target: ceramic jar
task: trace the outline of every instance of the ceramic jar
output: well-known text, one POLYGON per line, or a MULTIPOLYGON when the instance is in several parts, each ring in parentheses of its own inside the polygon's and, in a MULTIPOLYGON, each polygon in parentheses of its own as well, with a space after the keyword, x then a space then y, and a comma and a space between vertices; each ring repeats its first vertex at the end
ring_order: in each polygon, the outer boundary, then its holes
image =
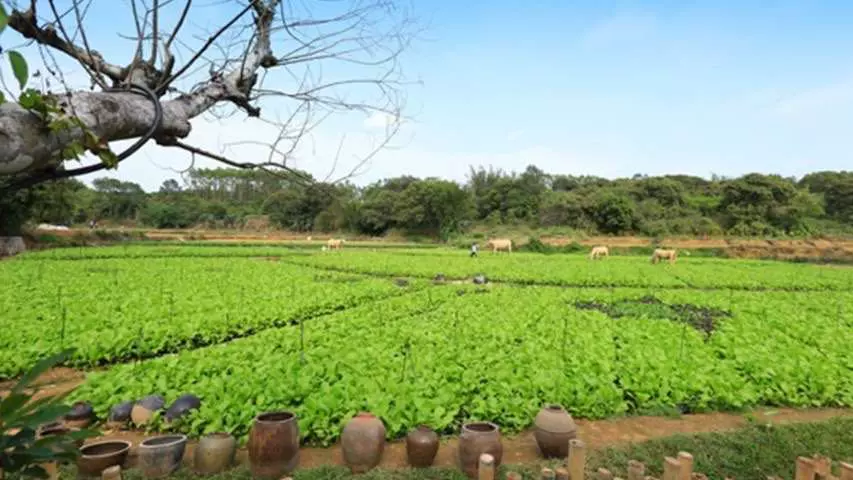
POLYGON ((424 425, 420 425, 414 430, 410 432, 406 438, 406 446, 407 458, 410 465, 417 468, 424 468, 432 465, 438 451, 439 445, 439 437, 435 431, 424 425))
POLYGON ((535 418, 534 425, 535 425, 534 434, 539 450, 545 458, 568 458, 569 446, 569 441, 577 437, 577 427, 570 414, 561 405, 547 405, 541 409, 535 418))
POLYGON ((487 453, 494 457, 495 470, 500 466, 503 450, 499 428, 496 424, 488 422, 472 422, 463 425, 458 444, 458 460, 460 469, 470 478, 476 478, 478 469, 480 455, 487 453))
POLYGON ((344 461, 353 473, 363 473, 377 466, 380 462, 384 451, 386 430, 381 420, 371 413, 361 412, 349 421, 343 430, 341 437, 341 443, 344 461))
POLYGON ((194 451, 194 468, 197 473, 203 475, 211 475, 220 473, 230 468, 233 464, 237 445, 236 440, 232 435, 222 432, 218 432, 209 434, 201 438, 194 451))
POLYGON ((262 413, 256 417, 249 436, 248 449, 251 473, 255 478, 263 478, 278 479, 293 471, 297 467, 299 460, 299 428, 296 414, 286 411, 262 413))

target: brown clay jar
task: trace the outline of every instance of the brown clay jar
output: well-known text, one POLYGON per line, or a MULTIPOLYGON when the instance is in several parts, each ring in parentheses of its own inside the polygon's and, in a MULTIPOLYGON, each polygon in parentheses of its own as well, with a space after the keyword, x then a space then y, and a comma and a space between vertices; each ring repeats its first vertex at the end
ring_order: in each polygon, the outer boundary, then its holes
POLYGON ((248 452, 252 476, 256 478, 263 478, 278 479, 290 473, 297 467, 299 460, 299 429, 296 416, 293 412, 280 411, 263 413, 256 417, 249 436, 248 445, 248 452))
POLYGON ((496 424, 488 422, 472 422, 463 425, 458 444, 458 458, 459 468, 470 478, 477 477, 480 456, 486 452, 494 457, 494 464, 496 469, 500 466, 503 450, 499 428, 496 424))
POLYGON ((412 467, 421 468, 425 468, 432 465, 439 448, 439 438, 436 432, 424 425, 420 425, 406 436, 406 449, 408 462, 412 467))
POLYGON ((384 451, 386 430, 381 420, 371 413, 361 412, 348 422, 341 435, 341 444, 344 462, 353 473, 363 473, 377 466, 380 462, 384 451))
POLYGON ((577 427, 570 414, 561 405, 547 405, 541 409, 535 418, 534 436, 540 451, 545 458, 568 458, 569 446, 569 441, 577 437, 577 427))
POLYGON ((206 435, 200 439, 194 451, 194 468, 197 473, 203 475, 212 475, 220 473, 230 468, 234 461, 236 450, 236 439, 230 434, 223 432, 219 432, 206 435))

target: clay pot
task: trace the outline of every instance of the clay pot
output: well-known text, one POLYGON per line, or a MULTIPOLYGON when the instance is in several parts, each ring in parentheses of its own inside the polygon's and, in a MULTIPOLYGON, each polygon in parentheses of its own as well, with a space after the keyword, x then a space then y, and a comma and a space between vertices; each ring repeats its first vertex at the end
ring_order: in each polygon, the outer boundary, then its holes
POLYGON ((487 453, 493 456, 495 469, 500 467, 503 450, 499 428, 496 424, 488 422, 471 422, 463 425, 462 430, 458 443, 458 458, 459 468, 470 478, 476 478, 478 469, 480 455, 487 453))
POLYGON ((93 423, 95 418, 93 407, 87 402, 78 401, 73 404, 70 411, 64 416, 64 423, 66 427, 82 429, 87 427, 93 423))
POLYGON ((180 467, 185 451, 187 440, 187 435, 161 435, 143 440, 138 446, 137 453, 138 468, 146 478, 159 478, 171 475, 180 467))
POLYGON ((290 473, 299 465, 299 428, 296 415, 291 412, 279 411, 262 413, 255 418, 248 440, 248 451, 251 470, 252 475, 257 478, 271 478, 278 479, 290 473))
POLYGON ((211 475, 220 473, 228 469, 233 464, 237 445, 234 437, 227 433, 221 432, 209 434, 201 438, 194 451, 194 468, 197 473, 203 475, 211 475))
POLYGON ((170 422, 181 417, 190 411, 199 409, 201 405, 201 400, 197 396, 190 394, 183 394, 170 405, 166 411, 165 416, 166 420, 170 422))
POLYGON ((409 433, 406 438, 406 446, 407 458, 410 465, 417 468, 425 468, 432 465, 439 448, 439 438, 436 432, 424 425, 420 425, 414 430, 409 433))
POLYGON ((380 462, 384 451, 386 430, 381 420, 371 413, 361 412, 351 419, 344 428, 340 438, 344 461, 353 473, 363 473, 377 466, 380 462))
POLYGON ((131 411, 131 419, 135 425, 143 425, 149 422, 155 413, 163 408, 165 404, 165 399, 160 395, 150 395, 138 401, 133 407, 131 411))
POLYGON ((535 418, 534 425, 535 425, 534 434, 539 450, 545 458, 568 458, 569 446, 569 441, 577 437, 577 427, 570 414, 561 405, 547 405, 541 409, 535 418))
MULTIPOLYGON (((51 426, 41 429, 39 433, 38 432, 38 437, 41 438, 52 436, 57 436, 66 435, 80 430, 79 428, 69 427, 59 425, 51 426)), ((68 440, 73 442, 78 449, 83 446, 85 440, 81 438, 77 440, 68 440)))
POLYGON ((123 465, 126 459, 131 446, 130 442, 122 440, 109 440, 89 444, 82 447, 76 462, 79 475, 86 477, 99 477, 106 468, 116 465, 123 465))

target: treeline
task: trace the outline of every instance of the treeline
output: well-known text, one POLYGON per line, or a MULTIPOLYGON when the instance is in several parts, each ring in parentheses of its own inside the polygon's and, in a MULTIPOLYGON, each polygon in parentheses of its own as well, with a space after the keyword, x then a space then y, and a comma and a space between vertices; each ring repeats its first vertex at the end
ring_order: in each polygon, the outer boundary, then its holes
POLYGON ((202 169, 190 171, 181 181, 166 180, 157 192, 147 193, 135 183, 106 178, 95 180, 91 189, 75 179, 55 182, 0 200, 0 216, 7 231, 26 220, 32 223, 84 224, 93 219, 103 223, 129 223, 156 228, 185 228, 195 226, 211 228, 239 228, 262 214, 277 228, 308 232, 346 231, 377 236, 395 230, 446 238, 476 226, 524 226, 540 228, 557 227, 597 234, 661 236, 674 235, 792 236, 853 233, 853 172, 816 172, 799 179, 753 173, 737 178, 704 178, 681 175, 651 177, 643 175, 613 180, 590 176, 552 175, 531 165, 520 173, 472 167, 465 184, 434 178, 395 177, 366 186, 307 182, 300 176, 279 176, 263 172, 229 169, 202 169))

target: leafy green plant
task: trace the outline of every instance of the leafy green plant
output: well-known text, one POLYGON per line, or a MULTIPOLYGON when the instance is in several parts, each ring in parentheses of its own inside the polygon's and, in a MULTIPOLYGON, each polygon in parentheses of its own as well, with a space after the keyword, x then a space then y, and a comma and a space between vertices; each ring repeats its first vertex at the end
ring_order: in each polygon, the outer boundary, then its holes
POLYGON ((70 410, 70 406, 63 403, 64 395, 48 396, 34 401, 35 389, 27 390, 36 379, 50 368, 66 359, 71 353, 70 349, 37 362, 16 384, 5 398, 0 399, 0 478, 3 472, 46 478, 48 474, 42 465, 51 462, 74 460, 79 453, 75 442, 94 434, 85 430, 75 431, 63 434, 40 436, 39 431, 42 426, 59 419, 70 410))

